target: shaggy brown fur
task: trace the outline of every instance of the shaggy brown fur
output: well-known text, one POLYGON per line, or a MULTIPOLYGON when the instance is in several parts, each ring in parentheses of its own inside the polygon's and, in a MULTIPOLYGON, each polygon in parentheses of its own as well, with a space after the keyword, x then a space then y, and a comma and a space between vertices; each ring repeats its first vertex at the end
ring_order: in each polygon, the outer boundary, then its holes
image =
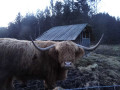
POLYGON ((36 45, 43 48, 44 47, 46 47, 55 44, 55 47, 48 49, 50 50, 44 51, 40 51, 35 48, 31 41, 19 40, 6 38, 2 38, 1 40, 0 38, 0 90, 13 90, 12 82, 14 77, 24 82, 30 79, 34 79, 45 80, 45 88, 54 88, 54 86, 57 80, 64 80, 67 76, 67 70, 68 69, 64 68, 64 62, 66 61, 70 61, 73 65, 77 58, 79 58, 84 55, 84 51, 83 49, 76 46, 76 44, 71 41, 54 42, 52 41, 35 41, 36 45))

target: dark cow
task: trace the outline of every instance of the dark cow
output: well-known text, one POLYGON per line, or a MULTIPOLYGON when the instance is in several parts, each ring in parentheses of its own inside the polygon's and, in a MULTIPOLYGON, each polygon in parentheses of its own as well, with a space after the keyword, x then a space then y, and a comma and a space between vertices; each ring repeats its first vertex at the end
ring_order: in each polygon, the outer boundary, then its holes
POLYGON ((28 80, 33 79, 44 80, 44 85, 47 90, 47 88, 51 89, 55 87, 54 86, 57 80, 62 80, 66 79, 68 69, 74 67, 74 61, 78 59, 84 55, 84 50, 93 50, 98 47, 103 36, 102 36, 98 43, 94 46, 89 48, 87 47, 76 44, 74 42, 70 41, 63 41, 59 42, 49 41, 29 41, 21 40, 6 38, 1 38, 0 41, 0 90, 13 90, 13 88, 12 84, 13 78, 18 78, 16 79, 23 81, 21 82, 25 82, 28 80))

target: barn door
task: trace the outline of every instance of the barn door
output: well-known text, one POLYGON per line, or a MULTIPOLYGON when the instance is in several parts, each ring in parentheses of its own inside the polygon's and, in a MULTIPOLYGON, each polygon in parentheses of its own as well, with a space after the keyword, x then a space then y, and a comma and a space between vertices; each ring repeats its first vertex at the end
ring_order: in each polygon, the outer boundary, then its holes
POLYGON ((82 41, 82 45, 85 46, 89 47, 90 45, 90 33, 88 32, 89 33, 83 32, 81 33, 82 41))
POLYGON ((82 38, 82 45, 85 46, 89 47, 90 45, 90 38, 82 38))

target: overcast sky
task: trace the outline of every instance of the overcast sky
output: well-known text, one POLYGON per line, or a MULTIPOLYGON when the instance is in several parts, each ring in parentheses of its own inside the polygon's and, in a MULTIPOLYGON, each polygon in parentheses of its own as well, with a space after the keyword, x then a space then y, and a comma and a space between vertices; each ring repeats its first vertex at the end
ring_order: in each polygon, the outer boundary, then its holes
POLYGON ((16 16, 18 13, 19 12, 23 15, 24 15, 28 12, 32 13, 36 13, 37 9, 43 10, 41 9, 43 9, 47 6, 49 5, 49 0, 0 0, 0 26, 7 26, 10 21, 14 21, 16 17, 16 16))
POLYGON ((100 12, 104 12, 108 13, 113 16, 118 17, 119 16, 120 18, 120 9, 119 11, 120 7, 120 0, 101 0, 101 1, 98 6, 98 11, 100 12))
MULTIPOLYGON (((24 15, 28 12, 36 13, 37 9, 43 10, 46 6, 49 6, 49 0, 0 0, 0 27, 3 26, 7 26, 9 22, 11 22, 15 20, 16 16, 18 13, 19 12, 23 15, 24 15)), ((108 12, 110 15, 118 17, 116 16, 120 16, 120 9, 119 11, 120 6, 119 3, 120 5, 120 0, 101 0, 101 1, 98 6, 98 11, 101 12, 108 12)))

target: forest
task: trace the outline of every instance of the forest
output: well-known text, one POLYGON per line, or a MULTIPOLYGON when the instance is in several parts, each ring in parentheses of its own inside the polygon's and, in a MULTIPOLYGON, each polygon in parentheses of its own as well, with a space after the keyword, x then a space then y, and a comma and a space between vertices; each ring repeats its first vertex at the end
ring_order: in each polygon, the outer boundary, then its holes
POLYGON ((26 16, 22 16, 20 12, 19 12, 14 21, 9 23, 8 27, 0 27, 0 38, 14 38, 22 40, 30 40, 30 37, 31 35, 34 40, 36 38, 49 29, 55 26, 67 25, 76 24, 88 23, 92 28, 93 30, 93 36, 95 37, 95 41, 97 41, 104 32, 104 37, 103 44, 119 44, 120 42, 120 19, 118 18, 113 17, 106 13, 97 13, 96 8, 96 4, 95 0, 75 0, 77 1, 71 0, 58 1, 54 2, 53 0, 50 0, 50 6, 48 7, 46 7, 46 9, 42 11, 41 10, 37 10, 36 13, 26 13, 26 16))

